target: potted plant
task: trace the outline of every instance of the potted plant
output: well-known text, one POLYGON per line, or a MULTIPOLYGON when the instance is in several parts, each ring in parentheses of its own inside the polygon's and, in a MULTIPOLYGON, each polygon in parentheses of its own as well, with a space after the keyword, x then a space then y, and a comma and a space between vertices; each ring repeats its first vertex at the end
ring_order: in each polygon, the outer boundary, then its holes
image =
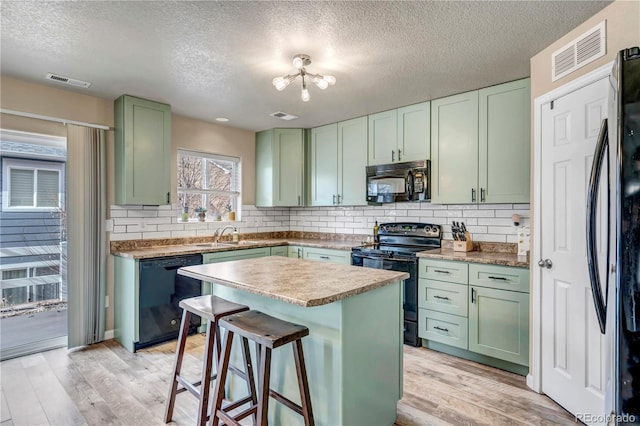
POLYGON ((232 211, 232 206, 231 204, 227 204, 226 207, 228 221, 235 221, 235 211, 232 211))
POLYGON ((195 209, 195 212, 199 214, 198 215, 199 221, 203 222, 205 221, 206 213, 207 209, 203 207, 199 207, 195 209))

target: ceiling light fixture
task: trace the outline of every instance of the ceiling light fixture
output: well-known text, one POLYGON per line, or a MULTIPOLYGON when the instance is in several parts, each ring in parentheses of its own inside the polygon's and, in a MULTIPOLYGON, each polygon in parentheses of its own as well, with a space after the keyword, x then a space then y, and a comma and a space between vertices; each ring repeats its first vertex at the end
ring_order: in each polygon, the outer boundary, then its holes
POLYGON ((300 75, 302 79, 301 97, 304 102, 308 102, 310 98, 309 92, 307 88, 307 80, 310 80, 316 84, 320 89, 325 90, 330 85, 334 85, 336 81, 335 77, 330 75, 324 76, 317 74, 313 74, 306 71, 305 66, 311 65, 311 59, 309 55, 305 54, 299 54, 293 57, 293 65, 297 68, 298 72, 295 74, 290 74, 283 77, 277 77, 273 79, 272 83, 278 91, 282 91, 294 80, 300 75))

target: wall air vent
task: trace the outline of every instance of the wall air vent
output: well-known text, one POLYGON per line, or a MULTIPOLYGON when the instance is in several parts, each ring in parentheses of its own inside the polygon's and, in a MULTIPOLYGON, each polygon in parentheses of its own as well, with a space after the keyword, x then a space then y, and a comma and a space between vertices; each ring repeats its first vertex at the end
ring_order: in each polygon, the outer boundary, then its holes
POLYGON ((299 117, 294 115, 279 111, 269 114, 269 115, 275 118, 276 118, 289 121, 289 120, 293 120, 299 118, 299 117))
POLYGON ((49 73, 48 73, 46 77, 47 80, 51 80, 56 82, 84 88, 88 88, 92 83, 84 81, 49 73))
POLYGON ((596 26, 569 43, 556 51, 552 55, 552 81, 555 81, 569 74, 587 64, 605 55, 606 53, 606 21, 603 21, 596 26))

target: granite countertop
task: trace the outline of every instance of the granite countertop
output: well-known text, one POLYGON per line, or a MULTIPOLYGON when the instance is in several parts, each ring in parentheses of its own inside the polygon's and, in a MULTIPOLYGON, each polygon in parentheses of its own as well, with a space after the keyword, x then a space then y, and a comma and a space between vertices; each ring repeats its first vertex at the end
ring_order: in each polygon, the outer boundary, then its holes
POLYGON ((200 280, 212 282, 288 303, 308 307, 324 305, 382 287, 391 283, 409 278, 409 273, 366 268, 276 256, 272 256, 219 263, 184 267, 179 269, 177 273, 200 280))
POLYGON ((204 253, 239 250, 254 248, 271 247, 287 245, 344 250, 350 251, 352 247, 360 245, 360 241, 350 240, 342 240, 295 238, 272 238, 268 239, 242 240, 237 243, 233 243, 229 241, 221 241, 217 246, 210 242, 184 242, 180 244, 167 244, 152 246, 125 248, 112 248, 111 254, 117 256, 136 259, 143 259, 179 255, 204 253))
POLYGON ((427 258, 443 260, 463 261, 467 262, 487 264, 529 268, 529 260, 527 256, 519 256, 515 253, 509 252, 495 252, 481 251, 459 252, 455 251, 451 248, 443 247, 444 248, 430 250, 417 253, 418 258, 427 258))

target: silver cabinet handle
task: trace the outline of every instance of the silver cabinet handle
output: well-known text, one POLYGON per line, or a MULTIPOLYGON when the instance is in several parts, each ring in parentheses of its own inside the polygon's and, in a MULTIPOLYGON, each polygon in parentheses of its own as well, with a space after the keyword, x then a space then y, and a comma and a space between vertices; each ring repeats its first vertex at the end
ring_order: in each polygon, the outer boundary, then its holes
POLYGON ((302 196, 298 195, 298 204, 296 205, 300 206, 301 204, 301 197, 302 196))
POLYGON ((549 259, 540 259, 538 263, 538 267, 539 265, 542 269, 543 268, 551 269, 553 265, 552 261, 549 259))
POLYGON ((401 161, 401 151, 402 150, 398 149, 398 161, 401 161))
POLYGON ((446 328, 442 328, 438 326, 434 326, 433 328, 440 331, 447 332, 447 334, 449 330, 446 328))
POLYGON ((301 258, 301 248, 298 248, 297 250, 297 254, 298 258, 301 258))
POLYGON ((449 298, 444 296, 434 295, 433 297, 437 299, 445 300, 449 300, 449 298))
POLYGON ((167 192, 167 204, 170 204, 170 192, 167 192))
POLYGON ((476 302, 476 298, 475 289, 471 288, 471 302, 474 303, 476 302))
POLYGON ((392 162, 396 161, 395 160, 395 150, 392 150, 392 162))
POLYGON ((333 198, 333 203, 335 206, 336 202, 336 196, 334 193, 333 198))
POLYGON ((320 260, 321 259, 329 260, 331 258, 328 256, 319 256, 320 260))
POLYGON ((483 188, 481 188, 480 200, 481 202, 485 202, 485 189, 483 188))
POLYGON ((509 280, 505 277, 489 276, 488 277, 488 278, 494 280, 499 280, 506 281, 509 280))
POLYGON ((337 204, 340 205, 342 203, 341 198, 342 197, 339 193, 337 196, 337 204))
POLYGON ((473 187, 471 190, 471 201, 474 202, 476 201, 476 191, 473 187))
POLYGON ((434 269, 434 272, 439 273, 450 274, 450 272, 446 270, 442 270, 434 269))

